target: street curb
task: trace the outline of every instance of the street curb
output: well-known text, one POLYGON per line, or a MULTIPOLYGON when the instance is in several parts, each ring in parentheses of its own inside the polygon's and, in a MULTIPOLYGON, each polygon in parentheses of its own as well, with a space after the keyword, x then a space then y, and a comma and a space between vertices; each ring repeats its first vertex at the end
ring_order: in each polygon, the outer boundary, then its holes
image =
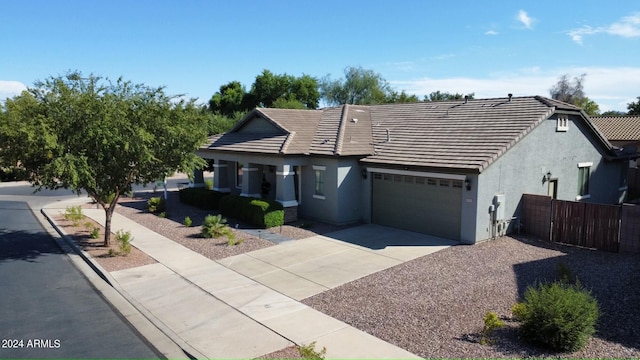
POLYGON ((116 280, 84 251, 76 245, 48 214, 47 209, 43 208, 39 212, 44 219, 40 217, 35 210, 31 209, 43 226, 55 240, 58 245, 71 260, 74 265, 88 280, 105 300, 114 308, 130 326, 136 332, 154 349, 156 353, 168 359, 186 358, 197 359, 207 358, 203 354, 191 346, 153 315, 142 305, 121 288, 116 280), (49 223, 43 223, 45 219, 49 223))

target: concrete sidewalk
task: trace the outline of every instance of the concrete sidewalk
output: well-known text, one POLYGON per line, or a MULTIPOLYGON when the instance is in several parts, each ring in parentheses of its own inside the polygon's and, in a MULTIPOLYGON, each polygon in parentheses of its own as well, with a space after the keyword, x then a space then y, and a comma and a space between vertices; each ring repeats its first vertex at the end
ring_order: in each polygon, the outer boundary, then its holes
MULTIPOLYGON (((158 263, 110 273, 120 287, 161 328, 168 329, 168 335, 176 337, 175 342, 187 344, 195 355, 209 358, 254 358, 296 344, 317 342, 316 348, 327 347, 327 358, 417 358, 417 356, 317 311, 250 278, 209 259, 120 215, 115 212, 111 228, 129 230, 134 238, 132 244, 155 259, 158 263)), ((104 225, 104 211, 96 209, 83 209, 85 214, 104 225)))

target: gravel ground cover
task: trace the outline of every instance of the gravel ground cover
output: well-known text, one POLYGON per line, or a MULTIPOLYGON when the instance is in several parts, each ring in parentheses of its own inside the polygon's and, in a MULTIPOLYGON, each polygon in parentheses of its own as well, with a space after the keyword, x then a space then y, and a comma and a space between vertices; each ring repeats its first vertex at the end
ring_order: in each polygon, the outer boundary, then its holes
POLYGON ((615 254, 552 244, 521 237, 517 238, 504 237, 472 246, 455 246, 371 275, 303 300, 305 304, 369 333, 423 357, 447 358, 486 357, 493 358, 518 357, 640 358, 640 255, 615 254), (596 335, 584 350, 571 354, 550 352, 525 344, 518 338, 517 325, 511 314, 511 306, 522 297, 527 287, 539 281, 554 280, 558 276, 557 267, 560 262, 567 266, 585 287, 590 289, 600 304, 601 314, 596 335), (495 311, 508 325, 494 333, 494 345, 480 345, 478 341, 486 311, 495 311))
MULTIPOLYGON (((472 246, 456 246, 371 275, 304 300, 305 304, 380 338, 423 357, 450 358, 554 357, 601 358, 640 358, 640 255, 607 253, 537 241, 523 236, 516 238, 506 237, 472 246), (566 265, 600 302, 601 316, 596 335, 584 350, 571 354, 551 352, 525 344, 518 338, 517 323, 511 318, 511 306, 522 297, 527 287, 539 281, 555 280, 559 263, 566 265), (483 315, 488 311, 495 311, 506 323, 505 328, 495 331, 493 345, 478 344, 483 315)), ((122 199, 118 212, 165 236, 214 260, 273 245, 269 242, 238 231, 245 240, 242 245, 228 246, 225 239, 201 239, 199 226, 205 215, 212 212, 199 210, 180 203, 175 192, 169 194, 167 219, 146 212, 146 200, 155 194, 138 193, 134 199, 122 199), (190 216, 195 226, 187 228, 181 224, 185 216, 190 216)), ((295 239, 300 239, 337 230, 344 227, 302 221, 271 230, 295 239)), ((263 356, 267 358, 300 357, 294 346, 263 356)), ((115 257, 113 261, 131 262, 131 258, 115 257)), ((247 225, 238 223, 240 230, 247 225)), ((111 264, 116 267, 129 265, 111 264)))

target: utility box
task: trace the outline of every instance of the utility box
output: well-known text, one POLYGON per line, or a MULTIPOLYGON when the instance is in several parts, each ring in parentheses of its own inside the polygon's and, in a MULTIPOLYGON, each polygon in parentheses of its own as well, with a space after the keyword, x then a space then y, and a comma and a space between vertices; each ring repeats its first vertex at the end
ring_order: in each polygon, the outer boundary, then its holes
POLYGON ((501 193, 502 194, 497 194, 495 195, 493 200, 493 204, 495 207, 495 221, 499 221, 506 220, 505 217, 505 194, 501 193))

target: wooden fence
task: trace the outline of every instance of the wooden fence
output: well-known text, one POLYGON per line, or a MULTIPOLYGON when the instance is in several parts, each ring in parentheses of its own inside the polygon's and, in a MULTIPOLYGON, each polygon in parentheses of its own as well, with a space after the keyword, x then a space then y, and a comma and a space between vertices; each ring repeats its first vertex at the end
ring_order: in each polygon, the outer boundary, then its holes
POLYGON ((545 240, 569 244, 613 252, 640 252, 640 206, 630 205, 607 205, 555 200, 547 196, 524 194, 523 199, 523 231, 545 240))

